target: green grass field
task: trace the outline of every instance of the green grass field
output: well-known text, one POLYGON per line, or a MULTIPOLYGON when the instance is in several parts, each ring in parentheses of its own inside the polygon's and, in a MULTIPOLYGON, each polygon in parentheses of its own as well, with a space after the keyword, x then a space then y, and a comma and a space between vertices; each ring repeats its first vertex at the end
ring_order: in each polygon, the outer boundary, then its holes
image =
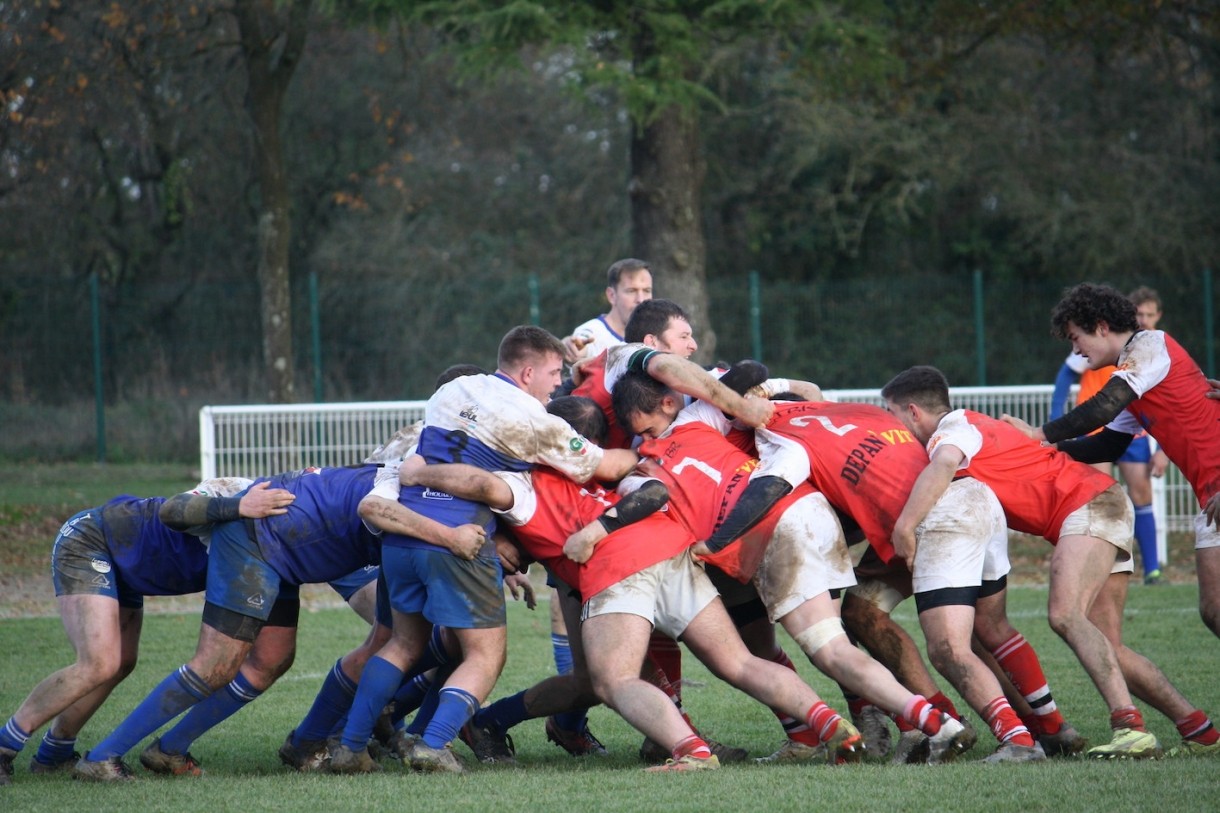
MULTIPOLYGON (((613 753, 608 759, 574 760, 545 740, 542 721, 529 721, 513 731, 521 768, 510 770, 474 766, 464 745, 457 748, 472 769, 466 776, 414 775, 391 763, 380 775, 349 777, 292 774, 280 766, 275 750, 304 713, 332 662, 362 639, 366 628, 350 611, 318 603, 303 611, 296 666, 258 701, 196 743, 192 751, 208 771, 202 779, 165 779, 148 775, 130 753, 139 781, 118 786, 83 785, 65 775, 33 776, 27 767, 40 731, 19 759, 13 785, 0 789, 0 811, 118 811, 397 810, 750 811, 1068 811, 1213 811, 1220 808, 1220 759, 1205 759, 1123 763, 1056 761, 1038 765, 986 766, 976 763, 990 751, 990 736, 975 717, 981 743, 960 763, 942 766, 729 766, 718 772, 677 775, 645 775, 634 755, 642 738, 604 707, 591 711, 591 727, 613 753)), ((1197 618, 1195 585, 1181 583, 1148 588, 1132 584, 1126 623, 1127 642, 1156 661, 1188 697, 1211 714, 1220 713, 1220 643, 1197 618)), ((192 654, 199 623, 196 603, 149 599, 139 666, 83 731, 79 745, 86 750, 117 723, 159 681, 192 654)), ((71 653, 58 620, 36 600, 15 614, 5 593, 0 608, 0 719, 6 719, 38 680, 71 660, 71 653)), ((1011 590, 1012 619, 1039 650, 1058 702, 1070 721, 1093 742, 1108 740, 1106 708, 1079 666, 1046 624, 1044 588, 1026 585, 1011 590)), ((762 757, 780 744, 783 735, 769 711, 717 681, 687 655, 684 698, 693 720, 712 736, 762 757)), ((6 484, 0 503, 0 577, 23 578, 36 589, 58 518, 36 519, 39 503, 70 514, 105 497, 75 505, 82 497, 55 498, 49 485, 39 491, 41 501, 13 498, 6 484), (20 538, 15 528, 52 526, 46 541, 20 538)), ((552 672, 547 605, 533 612, 511 603, 509 663, 491 699, 510 694, 552 672)), ((102 493, 167 493, 180 487, 178 473, 140 473, 148 487, 142 491, 111 471, 103 484, 73 487, 102 493)), ((800 673, 836 708, 845 707, 837 688, 800 659, 800 673)), ((1142 705, 1150 726, 1167 748, 1179 739, 1171 722, 1142 705)), ((903 605, 896 616, 909 630, 919 631, 911 606, 903 605)), ((796 662, 797 649, 784 639, 796 662)))

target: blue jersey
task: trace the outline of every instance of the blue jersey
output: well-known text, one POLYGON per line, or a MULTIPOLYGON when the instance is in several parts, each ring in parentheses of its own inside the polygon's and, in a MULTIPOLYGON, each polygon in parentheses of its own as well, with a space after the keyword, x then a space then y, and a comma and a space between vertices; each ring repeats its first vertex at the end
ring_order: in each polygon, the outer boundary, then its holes
POLYGON ((207 570, 207 549, 197 537, 170 529, 159 520, 158 511, 165 501, 164 497, 140 498, 124 495, 111 500, 96 510, 97 521, 111 555, 117 579, 128 590, 144 595, 182 595, 202 591, 205 586, 207 570))
POLYGON ((300 584, 335 580, 367 565, 380 563, 379 539, 366 527, 358 514, 358 504, 372 489, 378 465, 365 465, 345 468, 313 468, 276 475, 268 479, 271 488, 283 488, 296 495, 285 514, 253 520, 258 545, 266 562, 288 583, 300 584))
MULTIPOLYGON (((602 450, 575 432, 567 422, 546 412, 544 406, 503 374, 465 376, 446 383, 429 399, 416 451, 429 463, 465 463, 489 471, 523 472, 532 469, 534 464, 545 463, 582 482, 591 478, 602 457, 602 450)), ((488 544, 480 555, 494 555, 494 543, 490 542, 495 520, 487 506, 419 487, 402 488, 398 502, 412 510, 451 527, 473 522, 484 527, 488 534, 488 544)), ((421 548, 449 552, 415 538, 386 534, 383 541, 386 546, 421 548)))

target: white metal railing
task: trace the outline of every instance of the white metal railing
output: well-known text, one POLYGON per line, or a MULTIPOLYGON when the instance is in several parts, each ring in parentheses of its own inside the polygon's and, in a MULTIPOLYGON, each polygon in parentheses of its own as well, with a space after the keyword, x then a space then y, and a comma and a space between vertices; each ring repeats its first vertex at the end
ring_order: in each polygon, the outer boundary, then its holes
POLYGON ((425 401, 376 402, 230 406, 204 406, 200 412, 201 472, 203 478, 232 476, 255 477, 312 466, 337 466, 358 463, 399 429, 423 418, 425 401))
MULTIPOLYGON (((206 406, 200 411, 201 472, 204 478, 223 476, 260 476, 315 465, 326 466, 347 465, 359 462, 400 428, 423 418, 425 400, 349 403, 231 406, 206 406)), ((1006 412, 1037 426, 1045 422, 1049 414, 1052 385, 973 387, 951 388, 952 405, 998 416, 1006 412)), ((1164 562, 1166 531, 1191 531, 1198 506, 1192 491, 1176 467, 1171 466, 1164 478, 1153 478, 1154 505, 1164 562)), ((882 404, 877 389, 827 390, 826 396, 834 400, 882 404)))

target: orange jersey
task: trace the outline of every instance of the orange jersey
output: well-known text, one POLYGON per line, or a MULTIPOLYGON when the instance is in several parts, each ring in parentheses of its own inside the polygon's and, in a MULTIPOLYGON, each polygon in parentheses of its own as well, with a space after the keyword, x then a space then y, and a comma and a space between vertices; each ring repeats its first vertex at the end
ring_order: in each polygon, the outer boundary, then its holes
POLYGON ((575 396, 588 397, 597 403, 604 413, 609 424, 609 430, 603 448, 631 448, 632 437, 618 423, 612 407, 611 394, 605 386, 605 366, 607 358, 606 350, 581 367, 582 381, 571 393, 575 396))
POLYGON ((1139 331, 1131 340, 1120 356, 1115 376, 1123 378, 1139 396, 1110 426, 1136 435, 1142 427, 1152 436, 1189 481, 1201 506, 1220 490, 1220 402, 1205 397, 1210 388, 1199 366, 1176 341, 1162 331, 1139 331))
POLYGON ((1098 392, 1103 387, 1117 367, 1112 365, 1095 370, 1085 369, 1080 375, 1079 389, 1076 400, 1077 405, 1087 400, 1098 392))
MULTIPOLYGON (((715 428, 699 420, 675 424, 672 432, 662 438, 644 440, 637 449, 641 456, 640 472, 666 484, 670 492, 668 511, 700 540, 708 539, 730 513, 743 492, 759 461, 739 449, 715 428)), ((814 491, 807 486, 796 489, 777 502, 751 530, 737 542, 705 558, 738 580, 748 581, 761 560, 778 519, 792 502, 814 491)))
POLYGON ((821 402, 796 402, 776 405, 775 415, 766 428, 755 431, 762 463, 755 476, 772 475, 781 477, 794 484, 807 480, 815 489, 822 492, 837 510, 849 516, 859 525, 878 556, 887 563, 895 556, 891 539, 897 519, 905 505, 915 480, 929 462, 923 446, 897 419, 884 410, 868 404, 821 402))
MULTIPOLYGON (((1076 400, 1077 406, 1094 395, 1103 387, 1117 367, 1112 364, 1097 370, 1087 369, 1080 374, 1079 388, 1076 400)), ((1101 431, 1100 427, 1089 434, 1095 434, 1101 431)))
POLYGON ((1067 516, 1116 483, 1114 479, 1056 449, 1033 440, 1011 425, 986 415, 968 410, 957 410, 946 415, 929 441, 929 454, 941 443, 948 443, 960 449, 965 456, 960 470, 989 486, 996 495, 1005 511, 1008 526, 1014 530, 1044 537, 1053 544, 1058 542, 1059 530, 1067 516))
POLYGON ((523 525, 511 527, 511 532, 525 550, 586 599, 629 576, 689 548, 696 541, 689 532, 663 512, 658 512, 617 530, 600 541, 587 563, 578 564, 564 555, 563 547, 569 536, 595 520, 620 499, 619 495, 594 484, 580 485, 548 467, 534 470, 531 478, 538 505, 523 525))

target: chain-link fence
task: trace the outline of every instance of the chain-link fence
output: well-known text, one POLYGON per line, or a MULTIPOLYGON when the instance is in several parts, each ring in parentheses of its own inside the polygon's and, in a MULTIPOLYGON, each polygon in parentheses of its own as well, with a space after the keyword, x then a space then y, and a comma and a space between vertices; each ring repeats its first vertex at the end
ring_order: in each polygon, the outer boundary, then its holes
MULTIPOLYGON (((191 460, 199 445, 193 417, 204 404, 265 403, 257 288, 254 278, 225 282, 189 282, 92 288, 88 280, 14 277, 0 283, 0 409, 6 428, 0 459, 82 458, 101 452, 98 435, 119 458, 191 460)), ((918 362, 938 365, 957 386, 1049 383, 1069 349, 1049 335, 1049 310, 1073 279, 1016 281, 994 280, 982 272, 928 273, 801 283, 774 281, 749 273, 709 283, 717 359, 758 356, 780 374, 808 378, 830 388, 877 387, 898 371, 918 362)), ((456 362, 494 367, 497 342, 511 325, 533 322, 561 335, 605 306, 600 289, 590 290, 587 282, 548 282, 533 274, 487 272, 422 281, 393 276, 299 280, 294 289, 293 329, 298 400, 332 402, 425 399, 439 371, 456 362)), ((1163 324, 1211 374, 1214 338, 1210 273, 1203 271, 1169 279, 1146 280, 1131 274, 1104 280, 1126 290, 1145 283, 1157 288, 1165 303, 1163 324)), ((665 296, 664 275, 659 274, 657 293, 665 296)))

